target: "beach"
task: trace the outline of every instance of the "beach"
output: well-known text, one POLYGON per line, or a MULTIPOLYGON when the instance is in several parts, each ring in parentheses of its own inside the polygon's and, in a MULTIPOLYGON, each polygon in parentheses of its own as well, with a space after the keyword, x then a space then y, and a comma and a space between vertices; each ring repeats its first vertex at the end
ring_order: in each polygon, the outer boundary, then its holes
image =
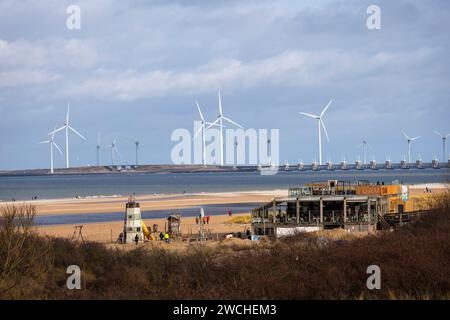
MULTIPOLYGON (((150 213, 159 210, 172 210, 176 212, 191 207, 199 207, 208 205, 246 203, 262 203, 270 201, 276 197, 287 196, 287 190, 277 189, 269 191, 225 192, 215 193, 177 194, 136 196, 135 200, 140 203, 141 210, 150 213)), ((124 212, 126 203, 130 197, 124 196, 110 196, 108 197, 90 197, 75 199, 56 199, 27 201, 19 203, 33 204, 36 208, 38 217, 52 216, 56 215, 61 216, 74 214, 85 215, 92 213, 107 214, 113 212, 124 212)), ((123 221, 106 221, 102 222, 81 223, 83 227, 83 236, 85 240, 107 243, 114 242, 123 228, 123 221)), ((250 224, 242 224, 230 223, 231 219, 228 215, 226 210, 221 214, 213 215, 207 229, 213 237, 217 234, 244 232, 249 228, 250 224)), ((36 232, 42 235, 67 238, 71 237, 74 231, 74 227, 81 224, 67 223, 69 224, 41 225, 35 227, 36 232)), ((411 196, 419 197, 424 194, 424 190, 428 188, 434 194, 441 193, 448 189, 447 185, 439 183, 410 185, 410 192, 411 196)), ((182 221, 182 234, 198 234, 199 226, 195 222, 195 216, 183 216, 182 221)), ((165 228, 166 218, 143 218, 144 223, 150 228, 156 223, 161 231, 165 228)), ((250 215, 250 211, 232 215, 234 217, 250 215)), ((5 202, 0 204, 0 208, 12 203, 5 202)))
MULTIPOLYGON (((140 205, 142 211, 169 209, 176 211, 191 206, 201 206, 214 204, 267 202, 276 197, 287 195, 287 190, 273 190, 269 192, 265 191, 231 193, 227 192, 219 193, 208 193, 185 195, 151 195, 134 197, 140 205)), ((102 198, 66 199, 26 201, 36 206, 38 216, 77 214, 123 212, 129 197, 106 197, 102 198)), ((106 243, 114 242, 123 228, 123 221, 113 221, 97 223, 84 223, 82 231, 85 240, 106 243)), ((225 212, 221 215, 215 215, 210 218, 210 223, 205 227, 215 240, 218 234, 244 232, 249 228, 250 224, 238 224, 228 222, 233 218, 241 216, 250 215, 250 212, 238 214, 232 214, 232 218, 225 212)), ((75 224, 61 224, 53 225, 35 226, 37 234, 57 237, 70 238, 74 231, 75 224)), ((182 217, 182 234, 198 234, 199 228, 195 221, 195 217, 182 217)), ((155 224, 159 225, 159 230, 165 230, 166 218, 156 218, 154 219, 143 219, 144 223, 150 228, 155 224)))
MULTIPOLYGON (((115 242, 120 234, 123 230, 123 222, 107 222, 105 223, 88 223, 83 225, 82 233, 84 240, 98 242, 106 244, 115 242)), ((227 215, 214 216, 210 218, 210 223, 206 225, 206 231, 211 234, 213 240, 217 240, 217 234, 244 232, 249 229, 250 224, 241 224, 231 223, 232 218, 243 216, 247 214, 238 214, 231 217, 227 215)), ((35 231, 40 235, 65 238, 71 238, 74 232, 75 225, 71 224, 63 225, 41 226, 35 226, 35 231)), ((181 230, 184 235, 193 234, 195 238, 199 231, 199 225, 197 225, 194 217, 182 217, 181 230)), ((159 230, 165 230, 166 219, 143 219, 143 222, 150 228, 157 223, 159 230)), ((219 240, 224 239, 221 235, 219 240)))

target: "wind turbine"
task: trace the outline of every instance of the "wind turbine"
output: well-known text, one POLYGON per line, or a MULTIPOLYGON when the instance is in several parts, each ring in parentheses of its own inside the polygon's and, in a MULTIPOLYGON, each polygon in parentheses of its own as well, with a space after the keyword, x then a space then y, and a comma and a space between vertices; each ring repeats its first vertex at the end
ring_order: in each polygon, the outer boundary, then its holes
POLYGON ((325 133, 328 141, 329 141, 329 139, 327 131, 323 121, 322 118, 326 111, 333 101, 333 99, 331 99, 319 116, 307 113, 301 112, 299 113, 301 114, 318 120, 318 145, 319 161, 319 165, 322 165, 322 151, 321 132, 321 127, 323 127, 325 133))
POLYGON ((129 139, 128 140, 134 144, 135 144, 135 152, 136 162, 136 166, 138 166, 138 155, 140 147, 140 142, 135 140, 129 139))
POLYGON ((100 132, 98 132, 98 137, 96 149, 96 158, 97 162, 96 160, 97 168, 99 165, 99 152, 101 148, 100 141, 100 132))
POLYGON ((442 138, 443 146, 443 150, 442 161, 445 162, 446 148, 446 140, 448 136, 449 138, 450 134, 450 133, 449 133, 445 135, 443 135, 437 131, 434 130, 434 132, 442 138))
POLYGON ((115 154, 117 151, 117 155, 118 153, 119 157, 123 157, 122 156, 118 148, 117 147, 116 143, 117 141, 117 136, 113 141, 111 145, 106 146, 106 147, 111 148, 112 162, 113 167, 115 164, 115 154))
MULTIPOLYGON (((39 142, 38 144, 49 144, 50 146, 50 171, 53 175, 54 171, 54 167, 53 152, 53 145, 59 151, 61 155, 63 154, 61 150, 58 146, 54 141, 55 132, 54 134, 53 132, 50 136, 49 140, 39 142)), ((56 130, 56 125, 55 128, 56 130)))
POLYGON ((411 163, 411 142, 412 142, 420 138, 420 136, 414 137, 415 138, 410 138, 405 132, 404 130, 403 132, 402 130, 403 134, 408 142, 408 163, 411 163))
POLYGON ((235 125, 240 128, 244 128, 243 127, 230 119, 224 116, 223 115, 221 99, 220 91, 218 92, 219 106, 219 114, 217 119, 210 125, 205 129, 208 129, 215 124, 216 126, 218 121, 220 128, 220 132, 221 162, 221 166, 225 165, 224 164, 223 142, 223 120, 235 125))
POLYGON ((202 158, 203 166, 206 166, 206 153, 205 155, 206 149, 206 131, 210 126, 219 126, 214 123, 207 122, 204 118, 197 100, 196 104, 201 120, 201 125, 200 127, 194 136, 193 140, 197 137, 200 132, 202 132, 202 158), (205 125, 210 125, 207 129, 205 125))
POLYGON ((60 131, 65 130, 66 148, 66 168, 69 168, 69 130, 73 131, 75 133, 84 140, 86 141, 86 138, 84 137, 79 133, 72 127, 71 127, 69 123, 70 104, 69 102, 68 106, 65 124, 64 126, 49 133, 49 135, 56 133, 60 131))
POLYGON ((375 152, 371 145, 365 140, 363 140, 361 144, 358 145, 358 147, 362 147, 363 151, 363 164, 367 164, 367 147, 369 147, 372 151, 374 155, 374 159, 375 157, 375 152))
POLYGON ((403 134, 406 138, 408 143, 408 163, 411 163, 410 155, 411 153, 411 143, 416 140, 420 138, 420 136, 419 136, 412 138, 410 138, 403 130, 403 134))

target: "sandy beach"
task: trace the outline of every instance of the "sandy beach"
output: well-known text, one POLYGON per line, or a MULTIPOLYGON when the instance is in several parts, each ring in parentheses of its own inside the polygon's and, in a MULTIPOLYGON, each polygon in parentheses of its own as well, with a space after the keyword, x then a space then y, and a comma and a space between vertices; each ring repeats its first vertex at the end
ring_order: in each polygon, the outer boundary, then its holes
MULTIPOLYGON (((115 242, 123 228, 123 222, 88 223, 83 225, 82 233, 85 240, 106 243, 115 242)), ((217 234, 243 232, 244 232, 251 226, 248 224, 238 224, 230 222, 232 218, 247 215, 245 214, 235 214, 231 218, 227 215, 214 216, 210 218, 210 223, 206 226, 206 230, 211 233, 214 240, 217 234)), ((66 224, 64 225, 40 226, 35 227, 35 231, 41 235, 66 238, 71 238, 74 231, 74 224, 66 224)), ((192 234, 198 234, 199 230, 199 227, 196 223, 194 217, 184 217, 182 220, 181 228, 183 235, 192 234)), ((150 228, 155 224, 157 224, 160 230, 164 231, 165 227, 166 219, 143 219, 144 223, 150 228)))
MULTIPOLYGON (((176 210, 192 206, 215 204, 260 202, 270 201, 274 197, 278 197, 287 195, 287 190, 274 190, 270 191, 240 192, 207 193, 189 194, 161 195, 156 195, 136 196, 136 201, 139 202, 143 211, 170 209, 176 210)), ((77 214, 90 213, 101 213, 120 212, 124 210, 124 205, 128 200, 128 196, 110 196, 112 197, 92 198, 66 199, 40 200, 17 202, 13 203, 19 203, 32 204, 36 207, 38 216, 51 215, 77 214)), ((2 202, 0 208, 12 203, 14 202, 2 202)))
MULTIPOLYGON (((137 196, 136 199, 140 204, 143 211, 167 209, 174 210, 186 208, 192 206, 199 206, 213 204, 261 202, 267 202, 276 197, 287 196, 287 190, 274 190, 270 191, 234 192, 187 194, 137 196)), ((122 212, 129 197, 119 196, 110 196, 112 197, 70 199, 38 200, 25 202, 36 206, 38 216, 54 215, 77 214, 122 212)), ((123 222, 119 221, 112 222, 90 223, 83 224, 83 235, 86 240, 110 243, 116 240, 123 227, 123 222)), ((212 217, 208 229, 212 235, 237 232, 244 232, 251 226, 247 224, 240 224, 230 223, 230 217, 225 214, 212 217)), ((62 225, 53 225, 37 226, 36 230, 39 234, 58 237, 70 238, 74 231, 74 224, 64 224, 62 225)), ((431 189, 434 195, 448 190, 448 186, 444 184, 429 183, 425 184, 410 185, 410 192, 412 196, 418 196, 424 193, 425 188, 431 189)), ((199 230, 194 217, 183 217, 182 222, 182 234, 195 233, 199 230)), ((145 224, 150 227, 157 223, 160 230, 164 230, 166 221, 164 218, 158 219, 144 219, 145 224)), ((233 217, 249 215, 249 213, 233 214, 233 217)), ((0 207, 9 204, 1 202, 0 207)))
MULTIPOLYGON (((207 193, 187 195, 159 195, 139 196, 135 199, 141 204, 141 210, 180 209, 192 206, 198 206, 212 204, 241 203, 254 202, 266 202, 277 196, 283 196, 287 195, 287 190, 275 190, 271 191, 228 193, 207 193)), ((104 213, 124 211, 124 207, 129 197, 107 197, 92 199, 67 199, 27 201, 36 206, 38 216, 71 214, 104 213)), ((107 243, 114 242, 123 228, 123 221, 115 221, 113 222, 89 223, 83 224, 83 235, 86 240, 107 243)), ((226 214, 212 216, 207 228, 214 238, 218 234, 240 232, 244 232, 251 226, 247 224, 230 223, 231 218, 226 214)), ((42 235, 70 238, 74 231, 74 224, 65 224, 61 225, 48 225, 35 227, 36 231, 42 235)), ((182 222, 182 231, 184 235, 198 233, 199 229, 194 217, 183 217, 182 222)), ((160 230, 165 230, 166 219, 159 219, 144 219, 144 223, 149 227, 157 224, 160 230)), ((233 214, 232 218, 251 214, 250 212, 242 214, 233 214)))

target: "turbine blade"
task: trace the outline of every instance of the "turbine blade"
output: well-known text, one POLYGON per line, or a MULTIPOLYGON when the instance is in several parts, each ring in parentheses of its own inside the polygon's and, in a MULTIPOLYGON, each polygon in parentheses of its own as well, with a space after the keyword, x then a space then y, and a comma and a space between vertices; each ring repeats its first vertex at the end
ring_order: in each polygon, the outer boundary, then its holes
POLYGON ((79 136, 84 140, 86 141, 86 138, 76 131, 73 127, 69 126, 67 127, 79 136))
POLYGON ((47 141, 43 141, 36 143, 39 144, 44 144, 51 143, 51 140, 45 140, 47 141))
POLYGON ((120 158, 123 158, 122 155, 119 150, 116 146, 114 146, 114 150, 116 151, 120 158))
POLYGON ((194 141, 195 139, 202 130, 205 125, 206 124, 202 124, 199 129, 196 133, 193 138, 194 141))
POLYGON ((443 135, 437 131, 435 130, 433 130, 434 132, 435 133, 441 137, 442 139, 443 137, 443 135))
POLYGON ((414 141, 420 138, 420 136, 418 136, 413 138, 409 139, 412 141, 414 141))
POLYGON ((239 127, 239 128, 243 128, 243 127, 232 120, 228 118, 224 117, 222 117, 223 119, 239 127))
POLYGON ((68 102, 68 107, 66 117, 66 124, 69 124, 69 120, 70 108, 70 102, 68 102))
POLYGON ((54 130, 47 135, 53 135, 58 132, 65 129, 67 127, 65 126, 62 127, 58 129, 54 130))
POLYGON ((203 122, 205 121, 199 105, 197 100, 196 99, 196 104, 200 117, 203 122))
POLYGON ((63 153, 56 143, 52 141, 53 146, 57 147, 55 148, 60 152, 61 156, 63 153))
POLYGON ((410 140, 409 136, 403 131, 402 130, 403 135, 409 140, 410 140))
MULTIPOLYGON (((220 128, 221 127, 220 124, 211 123, 209 122, 205 122, 205 124, 218 127, 220 128)), ((221 126, 225 128, 227 126, 223 125, 221 126)))
POLYGON ((298 112, 301 114, 306 116, 311 117, 315 119, 318 119, 319 117, 315 115, 309 114, 310 113, 298 112))
POLYGON ((323 110, 320 115, 321 118, 325 113, 326 111, 333 101, 333 100, 332 98, 323 110))
POLYGON ((205 129, 207 130, 213 126, 217 125, 217 122, 221 119, 219 118, 216 120, 205 129))
POLYGON ((218 91, 219 107, 219 113, 221 117, 223 113, 222 111, 222 107, 221 98, 220 90, 218 91))
POLYGON ((320 120, 319 120, 323 128, 326 135, 327 141, 329 141, 329 137, 325 126, 323 121, 322 120, 321 118, 320 120))

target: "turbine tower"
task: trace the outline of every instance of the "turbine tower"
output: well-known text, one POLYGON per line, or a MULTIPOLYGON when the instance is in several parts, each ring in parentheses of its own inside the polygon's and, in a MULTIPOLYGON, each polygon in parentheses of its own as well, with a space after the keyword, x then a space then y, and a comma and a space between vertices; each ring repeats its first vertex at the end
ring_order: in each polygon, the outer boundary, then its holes
POLYGON ((403 131, 403 134, 407 140, 408 144, 408 163, 411 163, 411 156, 410 158, 411 152, 411 143, 420 138, 420 136, 415 137, 411 138, 403 131))
POLYGON ((72 127, 71 127, 69 123, 70 104, 69 102, 68 106, 65 124, 64 126, 49 133, 49 135, 51 135, 60 131, 65 130, 66 150, 66 168, 69 168, 69 130, 70 130, 75 133, 84 140, 86 141, 86 138, 84 137, 72 127))
POLYGON ((206 153, 205 155, 206 149, 206 129, 207 131, 206 125, 213 126, 219 126, 215 124, 205 121, 205 120, 201 111, 201 110, 197 100, 196 104, 201 120, 201 125, 200 127, 194 136, 193 140, 197 137, 200 132, 202 132, 202 160, 203 166, 206 166, 206 153))
POLYGON ((301 114, 315 119, 318 120, 318 147, 319 161, 319 165, 322 165, 322 150, 321 131, 321 127, 323 127, 325 133, 328 141, 329 141, 329 139, 327 131, 323 121, 322 118, 326 111, 333 101, 333 99, 331 99, 319 116, 307 113, 301 112, 299 113, 301 114))
POLYGON ((122 157, 122 156, 118 148, 117 147, 116 143, 117 141, 117 136, 113 141, 111 145, 106 146, 106 147, 111 148, 112 164, 113 167, 115 164, 115 153, 116 153, 120 156, 118 157, 122 157))
POLYGON ((98 168, 99 165, 99 152, 101 148, 100 141, 100 132, 98 132, 98 137, 96 149, 96 164, 98 168))
POLYGON ((243 129, 243 127, 230 119, 224 116, 223 115, 221 99, 220 91, 218 92, 219 106, 219 114, 217 119, 210 125, 205 129, 209 129, 212 125, 217 125, 217 123, 219 123, 220 131, 220 141, 221 161, 221 166, 224 166, 224 162, 223 143, 223 120, 235 125, 238 127, 243 129))
MULTIPOLYGON (((55 132, 54 134, 53 132, 50 136, 49 140, 39 142, 39 144, 49 144, 50 146, 50 171, 52 175, 54 172, 54 168, 53 151, 53 146, 59 151, 61 155, 63 154, 61 150, 58 146, 54 141, 55 132)), ((55 128, 56 130, 56 125, 55 128)))
POLYGON ((135 145, 135 165, 138 166, 139 159, 138 155, 140 148, 140 142, 136 140, 129 139, 127 139, 135 145))
POLYGON ((449 133, 445 135, 443 135, 437 131, 434 130, 434 132, 442 138, 443 146, 443 148, 442 161, 445 162, 446 148, 446 140, 448 136, 449 138, 450 134, 450 133, 449 133))
POLYGON ((358 147, 362 147, 363 151, 363 164, 367 164, 367 147, 369 147, 372 151, 375 159, 375 151, 369 143, 365 140, 363 140, 361 144, 358 145, 358 147))

